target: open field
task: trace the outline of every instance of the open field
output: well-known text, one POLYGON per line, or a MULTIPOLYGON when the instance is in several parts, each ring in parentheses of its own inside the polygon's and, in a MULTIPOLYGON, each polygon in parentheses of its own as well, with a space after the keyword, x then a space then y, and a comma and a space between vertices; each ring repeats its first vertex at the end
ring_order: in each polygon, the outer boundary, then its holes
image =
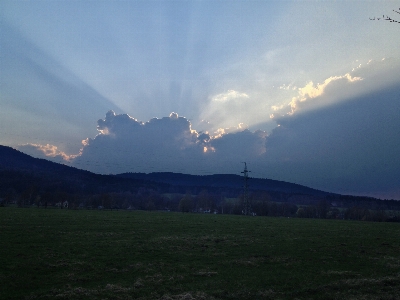
POLYGON ((23 209, 7 207, 0 209, 0 299, 340 299, 400 299, 400 224, 307 219, 252 217, 224 215, 189 214, 160 212, 67 210, 29 208, 23 209))

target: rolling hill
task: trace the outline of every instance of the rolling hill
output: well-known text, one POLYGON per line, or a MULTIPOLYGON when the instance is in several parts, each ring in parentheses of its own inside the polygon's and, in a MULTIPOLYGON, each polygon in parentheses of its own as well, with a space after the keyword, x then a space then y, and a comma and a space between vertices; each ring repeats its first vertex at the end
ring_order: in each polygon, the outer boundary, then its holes
MULTIPOLYGON (((56 163, 43 159, 34 158, 10 147, 0 146, 0 205, 4 198, 6 203, 21 201, 23 206, 41 202, 52 203, 60 202, 60 199, 69 199, 75 206, 83 204, 87 207, 95 207, 107 204, 110 208, 114 207, 142 209, 158 209, 171 208, 177 211, 179 202, 182 198, 182 194, 190 194, 196 201, 205 195, 214 207, 221 207, 223 199, 236 199, 243 193, 243 177, 239 175, 225 174, 207 175, 203 176, 164 172, 152 173, 128 173, 113 175, 101 175, 56 163)), ((381 200, 367 197, 333 194, 296 184, 269 179, 249 178, 250 193, 256 203, 281 203, 282 208, 286 204, 303 206, 320 206, 322 202, 328 207, 334 207, 380 210, 400 210, 400 201, 390 200, 381 200)), ((234 206, 240 204, 231 204, 231 212, 237 210, 234 206)))
MULTIPOLYGON (((227 174, 205 175, 206 176, 166 172, 144 173, 127 173, 115 175, 101 175, 45 160, 32 157, 10 147, 4 146, 0 146, 0 172, 16 173, 25 175, 14 181, 20 181, 27 176, 39 184, 50 185, 55 182, 64 183, 68 184, 70 190, 71 188, 85 191, 84 187, 91 186, 90 190, 94 192, 98 189, 103 189, 117 186, 121 189, 129 189, 130 185, 137 186, 138 184, 147 185, 156 185, 160 188, 164 189, 170 186, 180 187, 186 189, 193 187, 198 188, 225 188, 240 191, 243 186, 243 177, 239 175, 227 174)), ((279 192, 293 194, 320 195, 318 196, 328 195, 329 193, 296 184, 268 179, 250 178, 250 190, 257 190, 279 192)), ((9 187, 13 183, 9 182, 9 187)))

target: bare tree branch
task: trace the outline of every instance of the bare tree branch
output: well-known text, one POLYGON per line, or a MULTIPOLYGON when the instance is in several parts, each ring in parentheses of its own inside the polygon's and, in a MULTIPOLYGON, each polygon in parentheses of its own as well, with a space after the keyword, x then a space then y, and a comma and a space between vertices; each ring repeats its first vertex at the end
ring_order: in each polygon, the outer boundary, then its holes
MULTIPOLYGON (((378 17, 368 18, 373 21, 378 21, 382 20, 387 21, 394 23, 400 23, 400 21, 397 20, 392 18, 387 15, 383 15, 383 17, 378 17)), ((392 11, 398 14, 400 14, 400 7, 399 10, 394 10, 392 11)))

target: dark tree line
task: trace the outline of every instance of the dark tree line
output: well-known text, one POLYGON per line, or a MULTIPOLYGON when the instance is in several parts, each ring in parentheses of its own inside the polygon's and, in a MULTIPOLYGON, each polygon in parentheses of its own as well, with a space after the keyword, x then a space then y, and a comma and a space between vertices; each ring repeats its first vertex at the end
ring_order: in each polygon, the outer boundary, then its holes
MULTIPOLYGON (((242 190, 236 187, 175 186, 170 184, 147 181, 140 179, 133 179, 99 175, 86 172, 68 173, 49 173, 15 170, 0 170, 0 207, 13 203, 21 207, 35 206, 40 207, 60 207, 60 203, 68 202, 68 208, 105 209, 159 210, 205 213, 242 214, 243 206, 241 194, 242 190)), ((396 215, 390 211, 400 211, 400 201, 394 200, 380 200, 375 198, 333 194, 307 194, 277 191, 257 190, 251 190, 249 194, 253 212, 258 216, 344 219, 372 221, 396 221, 396 215)))

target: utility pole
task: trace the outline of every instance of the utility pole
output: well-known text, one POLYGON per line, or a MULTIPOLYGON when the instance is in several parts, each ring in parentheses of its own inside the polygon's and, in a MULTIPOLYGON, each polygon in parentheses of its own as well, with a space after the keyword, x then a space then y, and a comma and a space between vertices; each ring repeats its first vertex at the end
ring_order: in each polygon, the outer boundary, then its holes
POLYGON ((248 178, 249 180, 248 173, 251 171, 248 171, 246 162, 244 162, 245 165, 243 173, 244 179, 244 184, 243 189, 244 187, 243 194, 243 206, 244 204, 243 210, 243 214, 246 215, 250 215, 252 214, 250 200, 248 196, 248 178))

